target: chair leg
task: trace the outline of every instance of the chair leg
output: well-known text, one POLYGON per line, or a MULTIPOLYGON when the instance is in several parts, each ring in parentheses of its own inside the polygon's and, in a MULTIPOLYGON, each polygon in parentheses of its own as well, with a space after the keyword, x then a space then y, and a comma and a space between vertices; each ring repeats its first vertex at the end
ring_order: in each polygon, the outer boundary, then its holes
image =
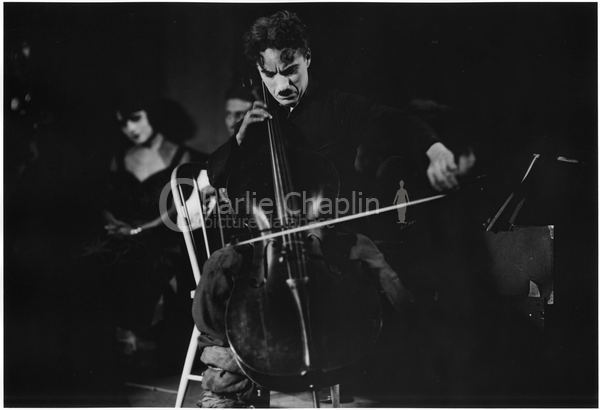
POLYGON ((340 402, 340 386, 341 385, 337 384, 330 387, 330 391, 332 402, 332 407, 335 408, 339 408, 341 407, 340 402))
POLYGON ((175 408, 181 408, 183 403, 189 380, 197 350, 198 346, 198 337, 200 333, 196 327, 194 326, 190 342, 186 356, 181 377, 177 395, 176 400, 175 408))
POLYGON ((313 403, 313 408, 320 408, 319 396, 318 391, 314 388, 312 388, 311 393, 312 393, 313 403))
POLYGON ((270 390, 261 387, 257 387, 252 397, 248 403, 254 408, 270 408, 270 390))

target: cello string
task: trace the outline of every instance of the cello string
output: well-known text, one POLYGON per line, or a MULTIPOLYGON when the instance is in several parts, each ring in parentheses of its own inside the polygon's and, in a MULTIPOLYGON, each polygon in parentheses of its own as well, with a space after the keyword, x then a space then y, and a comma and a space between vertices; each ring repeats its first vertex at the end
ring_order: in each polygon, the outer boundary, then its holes
MULTIPOLYGON (((289 169, 287 166, 285 152, 282 145, 280 124, 278 115, 273 115, 272 120, 267 120, 269 141, 274 184, 274 193, 277 206, 279 220, 283 226, 289 226, 289 219, 286 211, 285 196, 286 189, 290 187, 290 180, 289 169)), ((287 262, 289 267, 288 274, 290 278, 294 277, 292 265, 302 276, 302 265, 297 257, 293 257, 293 263, 288 255, 287 262)), ((289 234, 283 235, 283 247, 290 247, 293 254, 297 253, 294 238, 289 234)), ((262 81, 263 100, 267 103, 267 96, 266 85, 262 81)))
MULTIPOLYGON (((283 226, 289 226, 291 222, 296 222, 295 218, 288 213, 287 193, 293 192, 294 188, 287 156, 286 148, 281 129, 280 117, 277 114, 274 118, 276 137, 276 147, 281 166, 280 171, 282 179, 282 198, 285 221, 283 226)), ((298 234, 290 233, 287 237, 290 250, 294 263, 296 271, 295 277, 303 278, 306 274, 306 266, 300 246, 299 238, 298 234)))
MULTIPOLYGON (((268 137, 269 141, 271 162, 273 175, 274 190, 274 194, 277 206, 278 214, 281 223, 285 225, 284 215, 280 198, 282 197, 282 193, 280 167, 275 151, 274 129, 274 125, 272 120, 267 120, 268 137)), ((266 93, 264 81, 262 84, 263 98, 266 103, 266 93)), ((285 237, 284 240, 285 243, 285 237)))
MULTIPOLYGON (((295 188, 292 179, 285 142, 281 128, 280 116, 276 114, 275 119, 277 145, 278 153, 281 164, 281 170, 283 188, 285 195, 283 198, 283 208, 286 220, 284 226, 289 226, 291 221, 297 223, 296 219, 288 213, 287 194, 293 192, 295 188)), ((301 238, 298 233, 291 233, 288 237, 288 241, 290 249, 294 262, 296 270, 296 277, 304 278, 307 274, 306 267, 306 262, 303 251, 302 253, 301 238)))
MULTIPOLYGON (((281 118, 276 115, 276 122, 279 132, 279 144, 280 156, 284 163, 283 167, 284 181, 286 188, 286 194, 295 192, 296 187, 292 178, 291 169, 289 162, 288 153, 286 143, 290 141, 283 139, 284 135, 281 130, 281 118)), ((299 278, 306 278, 308 274, 307 269, 307 263, 304 250, 304 238, 298 233, 291 232, 289 236, 290 240, 290 247, 296 263, 299 278)), ((300 219, 293 214, 289 216, 288 211, 290 205, 294 210, 298 208, 295 199, 297 197, 293 196, 284 201, 284 210, 286 211, 287 223, 285 226, 290 226, 288 222, 292 221, 294 226, 299 225, 300 219), (290 204, 287 200, 291 200, 290 204)))
MULTIPOLYGON (((288 270, 288 274, 289 278, 298 280, 298 283, 291 282, 296 290, 291 292, 298 297, 297 305, 301 326, 303 329, 305 349, 304 348, 305 363, 309 369, 312 367, 312 354, 313 346, 311 332, 310 298, 305 288, 308 277, 306 254, 304 251, 305 242, 299 232, 290 232, 284 236, 288 238, 289 255, 287 256, 288 270)), ((283 210, 284 226, 289 226, 290 221, 298 222, 299 218, 288 212, 287 194, 294 191, 294 185, 288 159, 286 141, 283 134, 281 124, 280 112, 273 116, 274 133, 273 138, 275 148, 277 152, 276 158, 279 162, 279 173, 281 180, 281 195, 279 199, 282 203, 281 207, 283 210)), ((295 204, 292 198, 292 206, 295 204)))
POLYGON ((343 222, 388 212, 406 207, 429 202, 444 198, 448 194, 440 194, 400 204, 394 205, 354 214, 314 223, 265 235, 237 243, 236 245, 245 245, 254 243, 260 241, 267 240, 295 233, 332 225, 343 222))

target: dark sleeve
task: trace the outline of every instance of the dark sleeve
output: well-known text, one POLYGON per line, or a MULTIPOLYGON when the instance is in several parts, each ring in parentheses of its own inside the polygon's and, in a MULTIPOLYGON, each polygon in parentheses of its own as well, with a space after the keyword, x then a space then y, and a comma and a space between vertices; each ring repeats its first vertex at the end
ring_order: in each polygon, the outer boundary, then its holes
POLYGON ((216 150, 209 158, 207 163, 208 175, 210 183, 213 187, 220 188, 226 186, 227 180, 228 177, 238 160, 240 150, 235 137, 231 137, 228 141, 216 150))
POLYGON ((374 104, 366 98, 346 93, 340 93, 336 96, 337 110, 346 124, 346 128, 357 147, 362 145, 363 149, 383 158, 393 156, 400 156, 410 158, 424 156, 427 149, 439 139, 432 127, 417 117, 397 108, 374 104))
POLYGON ((246 159, 250 158, 250 162, 255 157, 257 149, 261 146, 261 142, 266 130, 266 124, 252 124, 247 130, 241 145, 238 145, 236 138, 233 136, 213 153, 208 160, 208 175, 211 186, 219 188, 226 187, 229 175, 236 170, 249 163, 246 159))
POLYGON ((407 113, 399 109, 385 106, 374 106, 372 109, 372 117, 375 121, 367 131, 367 141, 374 141, 382 145, 383 149, 391 155, 410 155, 423 156, 429 148, 435 143, 440 141, 433 128, 422 120, 415 116, 407 113))

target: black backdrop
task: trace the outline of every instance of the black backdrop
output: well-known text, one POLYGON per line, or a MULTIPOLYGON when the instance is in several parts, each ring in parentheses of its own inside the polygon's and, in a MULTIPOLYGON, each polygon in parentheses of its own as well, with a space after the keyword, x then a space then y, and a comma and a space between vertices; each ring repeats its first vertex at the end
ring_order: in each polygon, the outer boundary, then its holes
MULTIPOLYGON (((312 74, 331 86, 366 95, 384 103, 402 107, 415 99, 430 99, 453 108, 453 117, 440 128, 443 138, 466 138, 476 149, 478 159, 499 174, 518 175, 524 163, 517 160, 536 152, 565 155, 587 162, 573 197, 555 195, 578 222, 570 233, 580 241, 570 243, 556 267, 573 274, 567 282, 571 307, 563 311, 562 322, 572 324, 555 341, 565 384, 559 393, 567 403, 584 405, 597 396, 596 291, 596 256, 597 52, 597 4, 519 4, 312 4, 285 4, 285 8, 298 12, 311 29, 313 56, 312 74)), ((113 109, 115 99, 129 87, 169 97, 181 103, 197 124, 196 136, 189 145, 209 153, 226 139, 222 110, 226 87, 244 73, 240 37, 255 18, 284 7, 278 4, 62 4, 8 3, 4 5, 5 67, 9 67, 8 54, 25 38, 32 47, 31 78, 35 85, 34 101, 52 113, 52 147, 48 152, 62 152, 70 166, 67 187, 58 187, 49 179, 27 187, 45 200, 40 215, 49 220, 67 208, 78 226, 93 222, 94 190, 116 141, 113 109)), ((18 276, 30 267, 12 266, 10 251, 5 263, 6 327, 5 344, 7 395, 15 403, 29 405, 111 405, 110 388, 91 389, 82 385, 101 384, 112 376, 103 345, 111 341, 88 319, 63 314, 75 308, 65 300, 77 301, 89 295, 73 296, 94 286, 76 273, 48 278, 18 276)), ((58 248, 77 239, 33 223, 28 235, 45 238, 58 263, 67 255, 58 248)), ((5 238, 10 246, 21 226, 14 226, 13 208, 5 209, 5 238)), ((4 133, 5 165, 15 153, 12 133, 4 133)), ((13 185, 11 170, 5 167, 5 188, 13 185)), ((5 70, 5 90, 10 89, 14 78, 5 70)), ((43 267, 48 275, 65 270, 43 267)), ((34 252, 32 258, 42 265, 48 265, 34 252)), ((551 190, 555 181, 542 180, 551 190)))
MULTIPOLYGON (((596 8, 594 4, 286 4, 286 8, 298 12, 312 30, 313 74, 335 87, 364 94, 391 105, 402 106, 413 98, 428 98, 466 112, 479 140, 489 144, 501 138, 503 146, 523 145, 536 136, 547 135, 554 146, 587 151, 595 145, 596 76, 596 8)), ((100 130, 111 116, 111 99, 134 82, 180 101, 197 122, 198 130, 192 145, 209 153, 225 138, 222 117, 224 91, 241 70, 241 34, 256 17, 280 9, 282 5, 122 4, 6 4, 5 41, 8 46, 24 37, 32 42, 34 59, 43 70, 43 79, 53 100, 54 108, 62 111, 79 139, 103 140, 100 130)))

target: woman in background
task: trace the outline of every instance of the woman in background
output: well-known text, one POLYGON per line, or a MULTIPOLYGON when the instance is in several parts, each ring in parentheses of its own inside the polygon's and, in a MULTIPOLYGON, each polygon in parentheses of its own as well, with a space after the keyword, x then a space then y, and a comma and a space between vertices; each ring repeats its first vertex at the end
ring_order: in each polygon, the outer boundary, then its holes
MULTIPOLYGON (((187 286, 191 289, 194 285, 185 254, 181 246, 181 234, 170 229, 163 223, 162 218, 168 217, 174 220, 175 211, 171 201, 167 203, 170 177, 174 168, 183 163, 202 160, 201 155, 180 144, 193 135, 194 125, 178 104, 166 100, 148 103, 137 100, 121 103, 116 113, 122 135, 120 147, 112 158, 103 214, 107 236, 104 243, 105 258, 110 276, 110 291, 113 297, 113 312, 117 327, 116 334, 120 352, 130 356, 137 351, 152 350, 156 347, 151 340, 157 338, 153 333, 164 314, 163 303, 176 294, 183 294, 187 286), (161 200, 165 202, 162 206, 162 216, 159 204, 161 200)), ((184 302, 189 304, 189 291, 184 302)))

